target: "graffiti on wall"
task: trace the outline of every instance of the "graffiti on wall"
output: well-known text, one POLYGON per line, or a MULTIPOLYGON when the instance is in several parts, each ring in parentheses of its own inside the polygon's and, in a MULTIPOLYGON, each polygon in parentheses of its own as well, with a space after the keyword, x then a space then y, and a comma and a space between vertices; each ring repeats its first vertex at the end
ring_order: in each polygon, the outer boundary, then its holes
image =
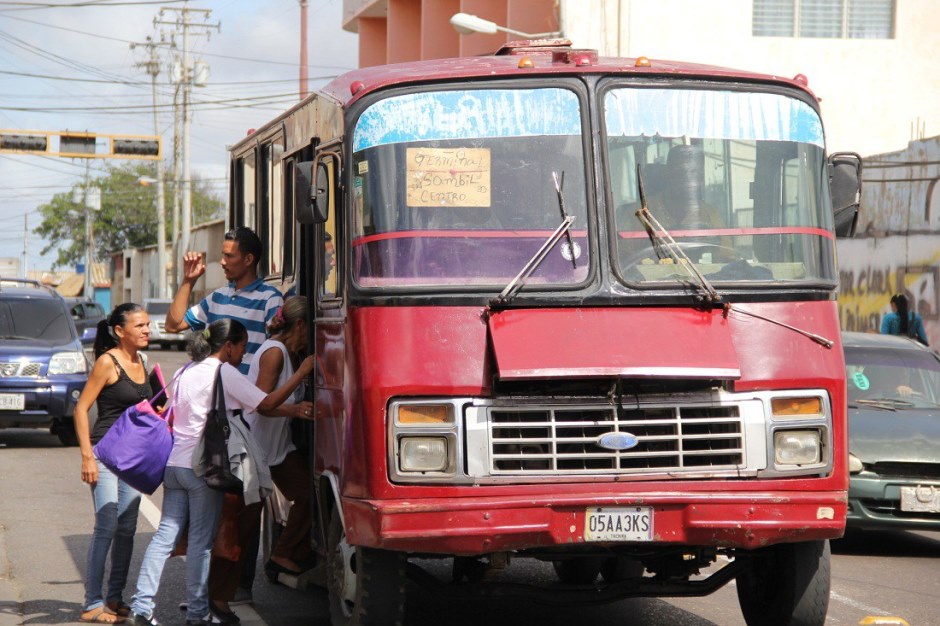
POLYGON ((844 254, 847 250, 840 249, 840 284, 839 303, 840 319, 843 330, 865 332, 878 332, 884 315, 890 311, 889 301, 893 294, 904 293, 911 304, 911 309, 920 314, 924 321, 931 344, 940 343, 940 252, 934 247, 921 256, 906 245, 901 246, 893 245, 900 242, 882 242, 878 245, 869 240, 851 242, 854 246, 850 254, 844 254), (919 262, 905 264, 903 259, 909 255, 919 262))

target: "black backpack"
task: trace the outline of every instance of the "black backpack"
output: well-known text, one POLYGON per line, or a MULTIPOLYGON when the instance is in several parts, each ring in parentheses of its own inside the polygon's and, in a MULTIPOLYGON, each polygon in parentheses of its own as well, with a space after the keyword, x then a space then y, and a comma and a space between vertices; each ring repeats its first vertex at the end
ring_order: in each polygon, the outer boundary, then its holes
POLYGON ((202 436, 203 440, 203 450, 202 465, 205 470, 203 478, 210 488, 228 493, 243 494, 243 481, 232 474, 229 457, 228 446, 231 429, 227 415, 220 367, 217 372, 213 388, 213 400, 202 436))

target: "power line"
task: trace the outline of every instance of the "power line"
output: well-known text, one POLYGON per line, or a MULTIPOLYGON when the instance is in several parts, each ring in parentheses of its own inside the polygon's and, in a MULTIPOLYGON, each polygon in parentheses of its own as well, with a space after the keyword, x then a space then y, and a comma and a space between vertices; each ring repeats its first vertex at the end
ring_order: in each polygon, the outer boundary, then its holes
MULTIPOLYGON (((26 22, 45 27, 112 41, 124 43, 134 43, 132 41, 100 34, 56 25, 48 24, 35 20, 12 16, 4 15, 0 15, 0 17, 26 22)), ((205 52, 200 52, 200 56, 205 56, 250 62, 290 66, 297 67, 298 63, 271 60, 265 59, 249 58, 205 52)), ((355 68, 349 66, 329 65, 308 65, 311 67, 325 69, 351 70, 355 68)), ((292 78, 290 82, 294 82, 292 78)))

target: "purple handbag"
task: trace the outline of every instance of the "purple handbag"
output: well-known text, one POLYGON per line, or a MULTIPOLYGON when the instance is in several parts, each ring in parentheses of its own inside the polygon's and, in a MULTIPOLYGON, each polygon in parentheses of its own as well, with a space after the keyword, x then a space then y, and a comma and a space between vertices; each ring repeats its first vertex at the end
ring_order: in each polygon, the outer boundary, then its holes
MULTIPOLYGON (((166 386, 152 399, 143 401, 126 409, 94 447, 95 457, 124 482, 141 492, 152 495, 162 482, 166 465, 173 446, 172 423, 172 404, 162 415, 155 410, 152 403, 164 393, 166 386)), ((185 368, 174 377, 175 381, 185 368)))

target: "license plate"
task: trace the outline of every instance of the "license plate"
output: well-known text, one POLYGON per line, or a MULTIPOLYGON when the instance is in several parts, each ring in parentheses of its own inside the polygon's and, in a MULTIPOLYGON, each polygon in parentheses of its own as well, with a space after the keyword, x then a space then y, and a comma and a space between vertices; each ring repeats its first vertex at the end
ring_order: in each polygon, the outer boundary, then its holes
POLYGON ((930 486, 920 486, 916 487, 901 487, 901 510, 907 512, 917 512, 940 513, 940 489, 930 486))
POLYGON ((6 410, 23 411, 25 408, 25 398, 24 394, 20 394, 0 393, 0 410, 6 410))
POLYGON ((644 542, 652 541, 653 533, 653 512, 652 507, 588 507, 586 511, 584 533, 584 541, 621 541, 644 542))

